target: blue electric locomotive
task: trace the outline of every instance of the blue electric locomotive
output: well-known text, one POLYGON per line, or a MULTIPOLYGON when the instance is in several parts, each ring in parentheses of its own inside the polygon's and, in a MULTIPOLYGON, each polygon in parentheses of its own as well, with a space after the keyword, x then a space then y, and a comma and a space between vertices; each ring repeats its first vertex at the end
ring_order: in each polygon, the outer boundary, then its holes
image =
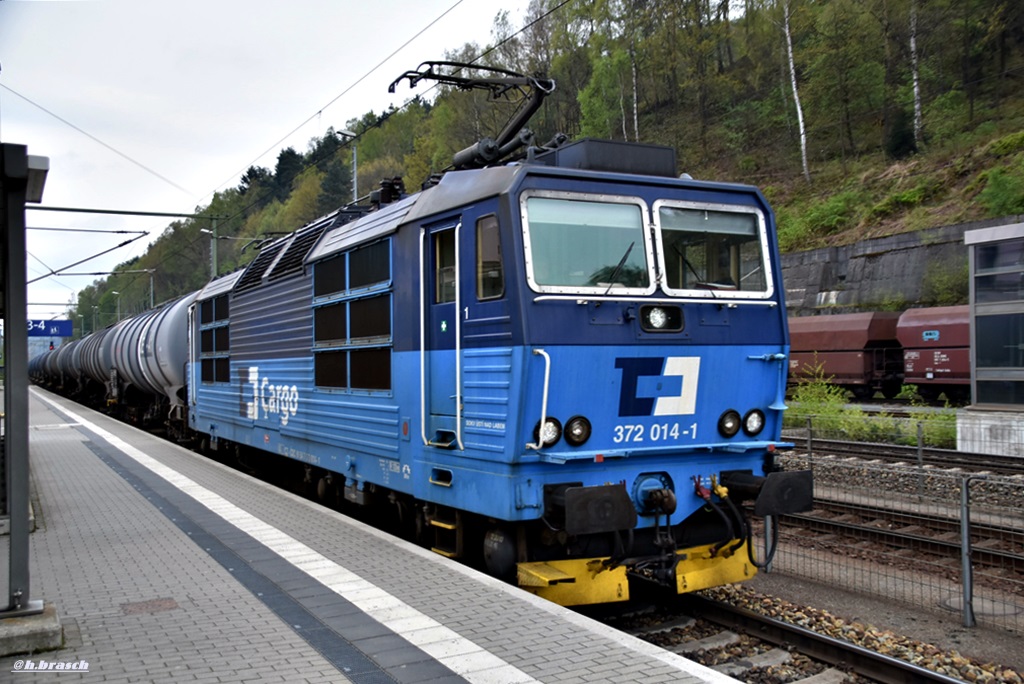
POLYGON ((753 187, 678 178, 674 152, 662 147, 589 140, 533 151, 515 163, 491 164, 488 150, 509 148, 509 135, 471 147, 457 167, 420 192, 407 196, 398 180, 385 183, 373 199, 380 207, 355 219, 342 209, 265 246, 245 270, 214 280, 195 296, 188 319, 187 424, 212 449, 252 447, 302 462, 321 496, 336 496, 352 506, 395 510, 416 538, 448 557, 478 559, 493 573, 564 605, 628 600, 631 582, 652 582, 681 593, 746 579, 756 572, 744 499, 762 516, 804 510, 812 498, 809 472, 776 472, 788 357, 787 325, 773 215, 762 195, 753 187))

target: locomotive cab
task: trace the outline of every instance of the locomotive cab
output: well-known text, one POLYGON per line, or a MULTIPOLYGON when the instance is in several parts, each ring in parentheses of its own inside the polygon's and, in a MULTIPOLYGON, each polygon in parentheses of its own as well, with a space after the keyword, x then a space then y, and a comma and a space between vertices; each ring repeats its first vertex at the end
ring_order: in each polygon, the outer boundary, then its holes
MULTIPOLYGON (((432 474, 420 496, 436 502, 438 511, 478 511, 494 523, 484 523, 484 559, 490 571, 565 605, 628 599, 630 580, 654 581, 684 592, 748 578, 757 570, 743 500, 753 500, 759 516, 802 510, 809 504, 810 473, 775 473, 774 454, 780 443, 788 349, 771 212, 754 188, 675 179, 663 149, 594 141, 583 141, 559 150, 556 160, 446 175, 428 206, 437 210, 447 197, 461 201, 457 218, 408 217, 419 222, 422 317, 422 468, 432 474), (614 158, 644 174, 615 172, 614 158)), ((457 555, 465 545, 454 532, 434 548, 457 555)), ((438 513, 439 528, 461 527, 438 513)))

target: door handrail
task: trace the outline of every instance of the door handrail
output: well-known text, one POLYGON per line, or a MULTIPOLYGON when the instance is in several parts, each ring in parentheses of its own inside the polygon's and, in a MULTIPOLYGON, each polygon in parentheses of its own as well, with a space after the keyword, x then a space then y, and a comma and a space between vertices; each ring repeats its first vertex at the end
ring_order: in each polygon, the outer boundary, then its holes
POLYGON ((461 373, 462 369, 461 350, 461 325, 462 317, 460 280, 461 272, 460 249, 460 236, 462 224, 461 218, 455 227, 455 347, 456 384, 455 393, 456 427, 456 442, 460 451, 464 449, 462 438, 462 402, 461 373))
POLYGON ((426 314, 426 294, 425 265, 425 243, 427 235, 425 226, 421 231, 421 236, 419 248, 419 278, 420 300, 419 314, 420 332, 420 376, 421 436, 424 446, 428 445, 426 414, 427 407, 426 396, 426 314))
POLYGON ((529 443, 526 446, 527 449, 540 450, 543 446, 543 430, 546 422, 550 375, 551 361, 549 354, 542 349, 534 349, 532 353, 535 355, 541 355, 545 361, 545 365, 543 391, 541 406, 541 415, 538 432, 537 444, 529 443))

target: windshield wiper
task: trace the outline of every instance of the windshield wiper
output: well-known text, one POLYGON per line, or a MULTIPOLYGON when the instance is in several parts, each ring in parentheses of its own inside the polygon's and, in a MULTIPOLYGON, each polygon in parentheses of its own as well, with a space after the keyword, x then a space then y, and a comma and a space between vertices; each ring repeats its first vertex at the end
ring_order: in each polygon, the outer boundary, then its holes
POLYGON ((603 296, 607 296, 615 284, 615 280, 619 274, 627 260, 636 241, 632 241, 619 261, 612 273, 609 279, 610 282, 608 288, 603 296))
MULTIPOLYGON (((678 244, 673 244, 673 248, 679 255, 682 259, 684 263, 695 277, 695 284, 700 284, 703 282, 700 275, 688 259, 683 251, 679 248, 678 244)), ((712 298, 717 298, 712 288, 706 287, 705 289, 710 292, 712 298)))

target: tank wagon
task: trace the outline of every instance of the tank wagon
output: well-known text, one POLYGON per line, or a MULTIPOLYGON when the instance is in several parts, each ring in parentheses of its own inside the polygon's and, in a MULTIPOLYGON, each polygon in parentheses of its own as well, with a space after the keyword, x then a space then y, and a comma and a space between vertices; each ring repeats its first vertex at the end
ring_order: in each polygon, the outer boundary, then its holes
MULTIPOLYGON (((265 246, 244 270, 216 279, 190 297, 85 339, 98 354, 112 347, 115 372, 181 429, 211 450, 280 456, 301 463, 320 497, 370 514, 395 516, 410 536, 445 556, 477 561, 493 574, 566 606, 626 600, 638 581, 680 593, 747 579, 757 571, 748 518, 808 509, 813 495, 810 472, 783 472, 777 467, 789 346, 774 217, 761 192, 749 186, 677 178, 674 152, 668 148, 590 140, 534 146, 527 133, 515 128, 457 154, 453 169, 415 195, 391 179, 371 199, 373 212, 343 208, 265 246), (184 350, 184 390, 172 377, 184 350), (158 378, 153 362, 172 373, 158 378)), ((546 93, 554 84, 505 72, 479 79, 444 76, 435 71, 450 63, 428 63, 428 68, 404 75, 413 83, 427 77, 464 87, 525 86, 546 93)))
POLYGON ((970 398, 970 323, 968 306, 911 308, 903 312, 871 312, 789 318, 791 347, 789 383, 793 385, 805 380, 820 370, 821 376, 850 391, 858 398, 865 399, 880 391, 886 398, 895 398, 904 384, 913 385, 924 400, 935 403, 943 393, 950 403, 965 404, 970 398))

